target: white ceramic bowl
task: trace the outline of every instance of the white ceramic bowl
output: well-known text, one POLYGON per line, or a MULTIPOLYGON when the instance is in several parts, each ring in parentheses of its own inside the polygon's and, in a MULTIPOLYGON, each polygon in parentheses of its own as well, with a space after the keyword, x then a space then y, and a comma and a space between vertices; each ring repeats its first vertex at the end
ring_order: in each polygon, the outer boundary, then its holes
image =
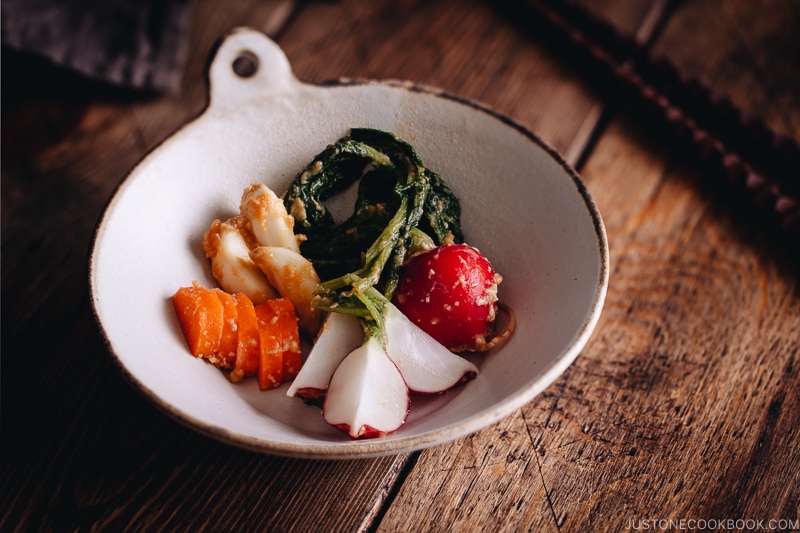
POLYGON ((231 32, 218 47, 209 69, 209 103, 205 111, 146 156, 123 182, 107 208, 97 230, 90 265, 92 304, 112 354, 133 386, 177 420, 206 435, 240 447, 277 455, 323 458, 355 458, 413 451, 467 435, 501 419, 531 400, 557 378, 578 355, 598 321, 608 284, 608 249, 602 218, 577 174, 541 140, 511 120, 475 103, 439 91, 399 82, 345 81, 318 86, 297 81, 282 50, 263 34, 246 28, 231 32), (516 312, 517 330, 509 343, 491 353, 473 357, 481 370, 476 380, 438 397, 413 397, 410 418, 399 431, 382 439, 354 440, 326 425, 318 409, 285 395, 286 387, 259 393, 255 379, 233 385, 218 369, 190 356, 170 302, 171 294, 195 280, 207 286, 215 284, 200 241, 212 220, 236 215, 243 188, 253 181, 264 182, 281 195, 294 175, 321 150, 347 133, 351 127, 371 127, 391 131, 412 144, 428 167, 443 177, 461 200, 463 229, 468 242, 481 250, 503 276, 499 297, 516 312), (249 58, 258 68, 249 76, 236 75, 232 66, 239 57, 249 58))

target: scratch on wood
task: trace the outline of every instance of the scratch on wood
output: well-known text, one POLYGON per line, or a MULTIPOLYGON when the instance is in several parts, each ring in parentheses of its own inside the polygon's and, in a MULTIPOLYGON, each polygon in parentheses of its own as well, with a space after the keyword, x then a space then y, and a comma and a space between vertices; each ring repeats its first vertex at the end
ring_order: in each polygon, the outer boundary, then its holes
POLYGON ((460 510, 466 499, 470 493, 473 485, 478 476, 473 476, 470 480, 467 488, 463 492, 456 507, 456 509, 460 510))
MULTIPOLYGON (((534 448, 534 452, 532 454, 536 462, 539 477, 542 484, 547 501, 550 510, 555 524, 558 531, 561 531, 561 524, 556 514, 551 497, 550 492, 545 481, 540 460, 538 456, 535 452, 535 447, 533 438, 530 432, 529 425, 525 416, 524 410, 522 410, 521 415, 531 444, 534 448)), ((553 410, 561 394, 559 390, 559 394, 553 404, 553 410)), ((547 419, 549 420, 552 410, 547 419)))
POLYGON ((719 500, 711 510, 716 513, 730 512, 728 508, 731 502, 737 502, 745 499, 745 494, 752 489, 752 479, 762 476, 769 465, 773 454, 774 443, 785 400, 785 392, 781 389, 773 397, 767 408, 760 426, 758 438, 750 450, 745 461, 728 476, 731 482, 731 487, 728 492, 729 497, 719 500))
POLYGON ((372 508, 368 510, 357 530, 364 532, 372 532, 377 531, 381 522, 394 501, 407 478, 418 462, 421 451, 411 453, 406 457, 395 462, 392 467, 387 473, 378 491, 376 500, 372 508))

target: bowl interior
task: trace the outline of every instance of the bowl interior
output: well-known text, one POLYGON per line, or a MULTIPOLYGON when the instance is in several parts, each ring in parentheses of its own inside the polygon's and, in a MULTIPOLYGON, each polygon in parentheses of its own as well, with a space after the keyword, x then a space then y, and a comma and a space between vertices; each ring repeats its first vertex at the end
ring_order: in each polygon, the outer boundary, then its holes
POLYGON ((91 262, 92 302, 112 353, 135 386, 175 418, 201 432, 242 447, 282 455, 343 458, 398 453, 440 443, 480 429, 523 405, 551 383, 576 357, 598 319, 607 284, 607 247, 601 218, 579 179, 556 154, 530 133, 482 106, 431 90, 393 82, 354 82, 319 86, 300 83, 292 75, 285 57, 273 42, 258 32, 242 30, 230 34, 218 49, 209 72, 210 92, 209 107, 145 158, 126 179, 111 202, 97 231, 91 262), (324 423, 318 410, 285 395, 285 387, 261 393, 253 380, 233 386, 219 370, 189 355, 169 299, 177 289, 196 281, 207 286, 215 285, 200 240, 212 221, 236 215, 242 191, 250 182, 264 182, 281 195, 294 175, 321 150, 347 133, 351 127, 371 127, 391 131, 412 144, 427 166, 442 176, 461 200, 466 240, 488 257, 503 278, 499 298, 516 312, 517 330, 507 345, 486 355, 469 356, 480 367, 480 375, 467 385, 435 397, 413 397, 410 418, 398 432, 380 440, 354 441, 324 423), (239 78, 230 66, 244 51, 259 61, 256 76, 239 78))

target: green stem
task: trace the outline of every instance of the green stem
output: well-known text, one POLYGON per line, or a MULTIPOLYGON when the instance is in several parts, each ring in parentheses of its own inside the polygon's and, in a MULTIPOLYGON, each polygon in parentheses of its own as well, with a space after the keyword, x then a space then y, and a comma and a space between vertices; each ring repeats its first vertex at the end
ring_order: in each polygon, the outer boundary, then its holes
POLYGON ((341 172, 354 169, 353 161, 370 161, 374 166, 390 168, 396 179, 391 191, 400 201, 395 213, 364 253, 359 269, 319 284, 313 304, 318 309, 351 314, 361 317, 366 328, 377 328, 376 335, 383 330, 384 312, 398 285, 402 266, 410 250, 419 245, 421 232, 430 242, 434 242, 417 227, 424 222, 430 223, 438 240, 448 222, 432 226, 433 218, 455 215, 453 221, 458 222, 457 201, 437 176, 426 169, 411 146, 388 133, 369 129, 353 129, 350 137, 330 146, 295 179, 285 200, 288 210, 297 201, 310 215, 297 221, 305 231, 317 226, 333 224, 330 215, 321 203, 329 195, 337 192, 354 179, 350 173, 347 178, 341 172), (437 205, 456 206, 449 211, 430 210, 439 195, 445 196, 437 205))

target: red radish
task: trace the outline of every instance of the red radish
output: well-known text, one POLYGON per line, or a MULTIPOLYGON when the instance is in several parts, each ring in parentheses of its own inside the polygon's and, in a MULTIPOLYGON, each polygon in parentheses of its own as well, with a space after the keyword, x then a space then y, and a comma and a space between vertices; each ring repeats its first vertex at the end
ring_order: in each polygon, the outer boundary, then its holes
POLYGON ((440 246, 413 256, 406 265, 395 294, 395 304, 409 319, 439 342, 452 350, 477 350, 486 343, 486 336, 496 317, 498 283, 502 280, 485 257, 474 247, 464 244, 452 244, 440 246))

